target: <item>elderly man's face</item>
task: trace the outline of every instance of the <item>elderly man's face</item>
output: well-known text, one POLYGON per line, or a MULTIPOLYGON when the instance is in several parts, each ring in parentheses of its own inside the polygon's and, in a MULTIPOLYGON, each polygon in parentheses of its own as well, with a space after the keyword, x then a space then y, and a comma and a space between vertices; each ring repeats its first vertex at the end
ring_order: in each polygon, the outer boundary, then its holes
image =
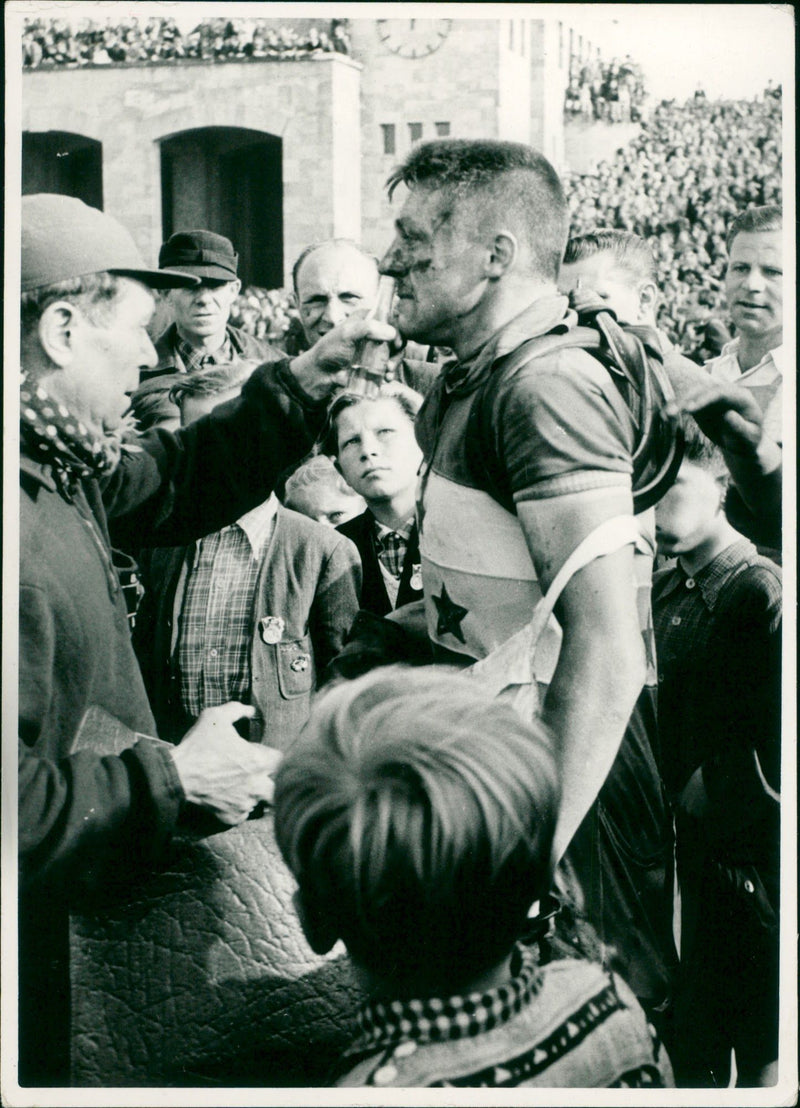
POLYGON ((147 330, 154 308, 153 296, 145 286, 133 280, 121 279, 119 292, 112 302, 91 317, 79 305, 73 305, 69 328, 70 359, 48 378, 46 386, 55 400, 66 405, 72 415, 97 434, 116 429, 129 405, 130 394, 138 387, 140 372, 157 364, 157 356, 147 330))
POLYGON ((732 242, 725 280, 726 298, 731 319, 740 333, 754 337, 774 337, 774 345, 779 346, 782 340, 782 274, 782 231, 742 232, 732 242))
POLYGON ((312 346, 325 334, 356 310, 371 308, 375 300, 378 284, 377 263, 348 244, 330 244, 313 251, 304 261, 297 275, 297 305, 307 341, 312 346))
POLYGON ((437 190, 418 187, 409 192, 395 225, 395 238, 380 264, 380 271, 394 277, 397 282, 394 322, 404 337, 428 344, 453 347, 460 334, 462 320, 476 309, 487 291, 488 281, 484 273, 486 250, 479 228, 478 217, 471 203, 465 200, 456 208, 437 190))

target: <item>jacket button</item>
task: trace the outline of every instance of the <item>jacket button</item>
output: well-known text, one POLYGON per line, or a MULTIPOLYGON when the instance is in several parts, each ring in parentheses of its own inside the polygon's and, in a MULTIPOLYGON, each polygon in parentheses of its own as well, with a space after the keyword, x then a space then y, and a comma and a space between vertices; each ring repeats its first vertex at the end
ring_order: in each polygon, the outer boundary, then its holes
POLYGON ((751 894, 754 892, 754 885, 749 879, 744 882, 744 887, 745 891, 751 894))

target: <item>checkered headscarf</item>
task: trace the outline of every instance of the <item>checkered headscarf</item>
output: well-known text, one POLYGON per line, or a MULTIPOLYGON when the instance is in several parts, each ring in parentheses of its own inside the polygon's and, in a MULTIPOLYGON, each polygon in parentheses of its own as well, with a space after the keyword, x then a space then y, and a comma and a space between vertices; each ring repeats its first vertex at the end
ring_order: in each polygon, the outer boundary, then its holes
POLYGON ((122 441, 122 431, 128 428, 99 435, 91 431, 62 404, 52 399, 42 385, 22 375, 20 395, 20 411, 21 433, 31 448, 35 460, 51 465, 56 483, 63 496, 71 500, 78 480, 91 477, 97 478, 113 472, 119 461, 123 449, 137 451, 142 448, 122 441))

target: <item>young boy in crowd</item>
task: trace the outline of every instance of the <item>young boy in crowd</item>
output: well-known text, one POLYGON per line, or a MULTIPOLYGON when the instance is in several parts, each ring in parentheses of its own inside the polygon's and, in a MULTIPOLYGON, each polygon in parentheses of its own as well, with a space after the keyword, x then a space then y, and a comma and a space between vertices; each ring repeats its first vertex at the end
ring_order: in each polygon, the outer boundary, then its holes
POLYGON ((404 385, 393 384, 383 387, 378 395, 373 397, 345 393, 334 399, 321 443, 323 453, 333 456, 337 467, 350 488, 362 496, 367 506, 364 512, 341 525, 338 529, 357 546, 361 557, 363 572, 361 608, 380 616, 422 597, 421 562, 415 512, 417 475, 423 457, 414 435, 414 421, 423 397, 404 385))
POLYGON ((366 507, 364 499, 347 485, 331 458, 321 454, 312 456, 295 469, 287 479, 282 499, 286 507, 305 515, 319 523, 336 527, 362 513, 366 507))
POLYGON ((275 824, 278 843, 299 884, 295 905, 312 948, 324 954, 341 938, 371 999, 359 1013, 360 1036, 344 1056, 340 1086, 553 1087, 662 1086, 671 1084, 671 1067, 632 992, 619 978, 588 961, 572 959, 539 965, 533 949, 518 943, 532 904, 547 894, 552 876, 553 835, 559 803, 558 779, 547 732, 527 725, 510 706, 492 700, 476 681, 445 668, 387 666, 319 695, 304 733, 284 761, 276 779, 275 824))
POLYGON ((679 1085, 725 1087, 729 1081, 731 1048, 735 1051, 739 1086, 772 1084, 776 1077, 778 1010, 778 956, 781 571, 729 524, 724 509, 728 474, 722 455, 687 416, 685 456, 674 485, 656 507, 656 531, 659 553, 678 561, 653 577, 653 607, 659 671, 659 724, 665 780, 675 803, 677 864, 682 899, 681 932, 682 979, 677 1004, 679 1050, 672 1055, 679 1085))

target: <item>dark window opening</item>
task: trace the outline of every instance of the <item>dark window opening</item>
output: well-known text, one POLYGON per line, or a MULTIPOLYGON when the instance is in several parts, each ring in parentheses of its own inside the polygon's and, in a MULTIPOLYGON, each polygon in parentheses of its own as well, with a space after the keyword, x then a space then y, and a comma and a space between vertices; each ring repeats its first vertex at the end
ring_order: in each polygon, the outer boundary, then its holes
POLYGON ((44 192, 76 197, 91 206, 103 210, 102 163, 102 145, 99 141, 77 134, 55 131, 43 132, 24 132, 22 138, 22 193, 26 195, 44 192))
POLYGON ((280 288, 283 284, 283 218, 282 145, 280 138, 263 132, 240 128, 209 127, 183 132, 161 141, 162 234, 165 239, 175 231, 202 228, 227 236, 239 254, 239 275, 244 286, 253 285, 265 288, 280 288))
POLYGON ((383 143, 383 154, 392 155, 396 153, 396 130, 394 124, 382 124, 381 127, 383 143))

